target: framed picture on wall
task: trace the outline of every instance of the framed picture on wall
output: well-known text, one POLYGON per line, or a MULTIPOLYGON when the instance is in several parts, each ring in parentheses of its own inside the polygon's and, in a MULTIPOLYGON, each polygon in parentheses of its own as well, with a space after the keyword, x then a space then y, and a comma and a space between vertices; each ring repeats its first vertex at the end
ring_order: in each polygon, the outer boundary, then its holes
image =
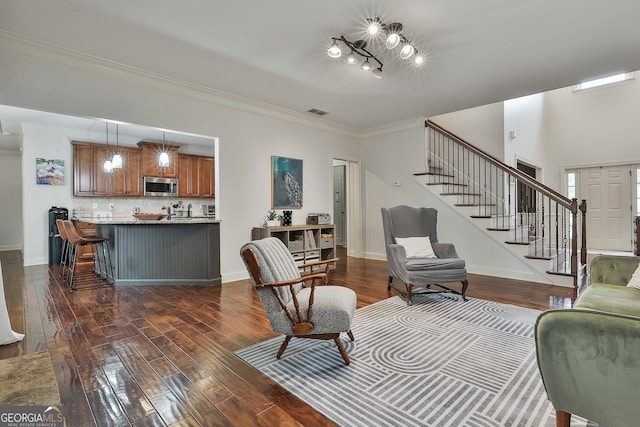
POLYGON ((40 185, 64 185, 64 179, 65 175, 64 162, 63 160, 50 160, 42 158, 36 158, 36 183, 40 185))
POLYGON ((271 156, 271 181, 272 209, 291 209, 302 208, 303 198, 303 160, 277 156, 271 156))

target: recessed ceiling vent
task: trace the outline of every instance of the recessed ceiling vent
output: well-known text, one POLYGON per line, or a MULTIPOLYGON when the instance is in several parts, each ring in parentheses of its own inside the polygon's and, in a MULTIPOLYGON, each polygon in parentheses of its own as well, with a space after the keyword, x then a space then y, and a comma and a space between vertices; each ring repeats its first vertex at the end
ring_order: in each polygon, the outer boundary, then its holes
POLYGON ((310 108, 312 109, 307 110, 307 112, 320 116, 322 116, 328 114, 328 112, 326 111, 315 108, 310 108))

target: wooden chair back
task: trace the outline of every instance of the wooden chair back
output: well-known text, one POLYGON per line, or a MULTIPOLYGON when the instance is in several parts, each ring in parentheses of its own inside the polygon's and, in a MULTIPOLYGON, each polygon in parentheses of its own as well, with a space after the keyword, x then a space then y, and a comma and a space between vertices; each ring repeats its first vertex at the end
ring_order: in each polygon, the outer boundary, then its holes
POLYGON ((321 277, 315 277, 310 279, 311 276, 307 276, 282 282, 269 283, 265 283, 260 272, 260 266, 256 255, 251 249, 247 249, 242 252, 242 256, 253 279, 256 288, 270 288, 280 307, 284 312, 291 323, 292 329, 294 335, 308 335, 313 331, 314 327, 313 323, 305 319, 311 319, 313 307, 315 288, 315 282, 319 279, 323 280, 323 284, 327 284, 326 274, 316 275, 321 277), (297 296, 296 286, 305 281, 311 281, 311 290, 309 294, 308 306, 306 316, 303 317, 300 308, 300 303, 297 296), (294 304, 294 314, 290 311, 278 290, 279 287, 287 287, 291 295, 292 300, 294 304))

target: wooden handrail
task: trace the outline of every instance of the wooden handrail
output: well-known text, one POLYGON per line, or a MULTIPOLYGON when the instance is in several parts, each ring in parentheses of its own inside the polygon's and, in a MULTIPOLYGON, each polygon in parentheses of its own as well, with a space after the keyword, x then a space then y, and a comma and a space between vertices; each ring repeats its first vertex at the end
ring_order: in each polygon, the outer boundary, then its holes
POLYGON ((484 151, 474 146, 463 139, 441 127, 432 121, 427 119, 425 122, 425 127, 433 129, 453 140, 471 152, 479 156, 489 163, 514 176, 519 180, 523 182, 535 190, 547 195, 556 202, 575 213, 577 213, 578 203, 572 203, 572 200, 558 192, 532 178, 523 172, 496 159, 492 156, 484 151))
MULTIPOLYGON (((458 172, 463 175, 467 173, 464 162, 466 158, 468 167, 470 158, 475 166, 476 158, 479 166, 482 160, 490 169, 495 168, 495 172, 489 172, 493 176, 504 174, 526 187, 526 197, 530 197, 529 191, 533 191, 541 197, 540 223, 538 224, 538 211, 535 212, 536 218, 531 222, 528 209, 525 216, 515 220, 516 227, 511 227, 511 218, 507 224, 502 223, 496 226, 495 230, 514 230, 514 243, 526 240, 517 234, 519 230, 533 230, 534 234, 532 241, 548 241, 548 247, 542 246, 542 259, 546 259, 544 253, 547 248, 550 253, 569 242, 569 258, 564 258, 569 264, 570 271, 574 281, 574 298, 577 294, 577 287, 578 265, 586 265, 587 258, 586 241, 587 232, 586 221, 587 204, 584 199, 580 204, 576 198, 570 199, 559 192, 541 183, 523 172, 499 160, 430 120, 425 120, 425 127, 434 132, 434 136, 443 137, 444 140, 429 137, 429 152, 435 162, 440 160, 444 163, 453 160, 451 165, 446 163, 449 167, 453 167, 454 171, 445 176, 453 177, 452 173, 458 172), (560 231, 558 223, 558 206, 570 213, 570 230, 560 231), (460 154, 456 151, 457 157, 447 159, 446 155, 451 153, 448 147, 451 145, 459 147, 463 150, 462 165, 455 165, 455 160, 460 161, 460 154), (551 203, 555 203, 555 218, 552 219, 553 211, 545 212, 544 200, 548 201, 551 210, 551 203), (447 151, 442 153, 433 148, 441 143, 447 145, 447 151), (545 224, 545 219, 549 219, 549 225, 545 224), (541 234, 536 233, 539 225, 541 234), (548 237, 544 234, 549 231, 548 237)), ((476 206, 473 196, 482 196, 468 189, 467 194, 473 198, 469 202, 462 201, 458 206, 476 206)), ((508 194, 509 212, 520 207, 512 206, 511 190, 508 194)), ((466 186, 473 177, 467 177, 467 183, 457 181, 451 184, 466 186)), ((489 217, 486 210, 481 212, 479 207, 477 217, 489 217)), ((445 194, 465 196, 465 193, 455 190, 445 194)), ((485 198, 484 203, 478 203, 477 206, 491 207, 491 201, 488 205, 485 198)), ((494 195, 498 201, 500 197, 499 191, 494 195)), ((478 186, 487 184, 479 177, 483 183, 478 182, 478 186)), ((434 165, 435 171, 443 166, 434 165)), ((491 178, 489 182, 490 187, 492 182, 491 178)), ((527 240, 532 237, 527 235, 527 240)), ((534 252, 538 250, 536 245, 534 252)), ((483 187, 486 194, 487 189, 483 187)))

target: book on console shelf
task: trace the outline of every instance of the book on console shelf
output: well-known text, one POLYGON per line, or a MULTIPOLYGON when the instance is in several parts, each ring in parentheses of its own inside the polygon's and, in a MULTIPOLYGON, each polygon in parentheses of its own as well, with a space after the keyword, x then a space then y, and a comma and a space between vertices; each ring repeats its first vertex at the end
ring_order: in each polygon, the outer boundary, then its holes
POLYGON ((313 232, 312 230, 305 230, 305 249, 315 249, 316 245, 314 237, 313 232))

